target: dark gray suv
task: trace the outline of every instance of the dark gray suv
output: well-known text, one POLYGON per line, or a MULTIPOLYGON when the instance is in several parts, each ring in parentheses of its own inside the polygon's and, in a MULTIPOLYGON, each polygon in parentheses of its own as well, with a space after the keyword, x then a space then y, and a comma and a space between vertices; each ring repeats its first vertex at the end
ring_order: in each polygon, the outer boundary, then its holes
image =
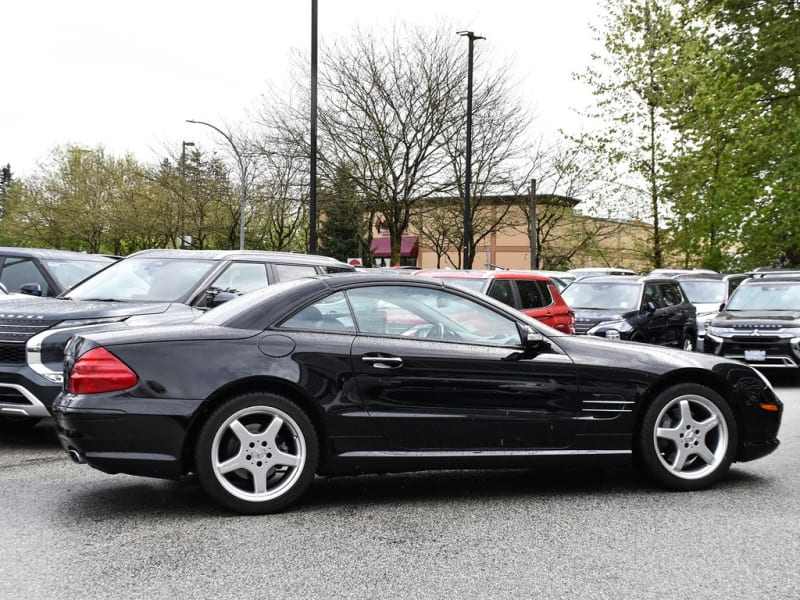
POLYGON ((562 293, 562 297, 575 312, 575 324, 576 334, 585 334, 603 337, 609 340, 626 340, 678 347, 691 351, 695 349, 697 340, 696 309, 688 300, 679 283, 675 279, 660 277, 613 276, 600 276, 580 279, 569 285, 562 293))
POLYGON ((74 334, 165 323, 188 322, 207 309, 242 294, 262 288, 276 282, 323 274, 354 271, 354 267, 331 258, 281 252, 188 250, 148 250, 133 254, 109 266, 57 298, 21 297, 0 301, 0 430, 26 428, 50 414, 50 406, 61 389, 64 348, 74 334))

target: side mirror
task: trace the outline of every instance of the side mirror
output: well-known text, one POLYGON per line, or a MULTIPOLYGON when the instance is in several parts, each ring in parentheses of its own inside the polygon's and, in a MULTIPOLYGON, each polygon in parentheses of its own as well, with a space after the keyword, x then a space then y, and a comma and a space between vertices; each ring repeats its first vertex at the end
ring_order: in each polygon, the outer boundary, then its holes
POLYGON ((651 313, 655 312, 656 308, 655 304, 651 301, 646 302, 646 312, 651 313))
POLYGON ((20 286, 20 292, 24 294, 42 297, 42 288, 40 284, 36 283, 28 283, 20 286))
POLYGON ((552 348, 551 347, 547 338, 530 326, 520 325, 520 332, 523 345, 523 350, 520 352, 513 352, 502 359, 509 361, 516 361, 524 359, 532 358, 552 348))
POLYGON ((724 310, 726 305, 724 302, 720 304, 719 309, 720 312, 724 310))
POLYGON ((218 306, 224 303, 239 297, 238 295, 230 292, 221 291, 209 296, 207 300, 207 307, 212 308, 218 306))

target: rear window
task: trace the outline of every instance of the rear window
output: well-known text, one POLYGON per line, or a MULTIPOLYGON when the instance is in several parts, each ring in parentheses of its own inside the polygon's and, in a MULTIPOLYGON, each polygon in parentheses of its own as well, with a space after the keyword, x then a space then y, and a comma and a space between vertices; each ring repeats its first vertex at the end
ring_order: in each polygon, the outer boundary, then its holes
POLYGON ((549 288, 546 282, 533 280, 516 280, 517 287, 520 295, 522 309, 540 308, 549 306, 553 301, 549 288))

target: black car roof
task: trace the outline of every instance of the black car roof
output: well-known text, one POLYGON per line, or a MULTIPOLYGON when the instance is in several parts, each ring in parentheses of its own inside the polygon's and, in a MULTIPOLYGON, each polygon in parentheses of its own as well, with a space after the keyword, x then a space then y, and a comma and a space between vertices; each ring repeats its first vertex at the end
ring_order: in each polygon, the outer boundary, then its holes
POLYGON ((32 248, 8 247, 0 247, 0 255, 29 258, 48 259, 61 259, 82 260, 107 263, 115 262, 115 260, 109 257, 104 255, 65 250, 32 248))
POLYGON ((295 253, 271 251, 243 250, 193 250, 171 249, 152 249, 141 251, 131 254, 127 257, 152 258, 196 259, 202 259, 218 261, 234 259, 244 261, 287 263, 319 265, 331 265, 352 267, 334 258, 323 256, 295 253))

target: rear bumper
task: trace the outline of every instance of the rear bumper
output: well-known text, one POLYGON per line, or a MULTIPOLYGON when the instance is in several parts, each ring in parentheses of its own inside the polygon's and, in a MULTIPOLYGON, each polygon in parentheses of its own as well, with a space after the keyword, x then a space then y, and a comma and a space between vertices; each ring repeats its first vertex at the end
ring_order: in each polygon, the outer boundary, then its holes
POLYGON ((75 462, 84 463, 109 474, 122 473, 159 478, 176 479, 186 472, 184 456, 184 443, 193 417, 200 405, 200 401, 141 398, 118 396, 110 400, 109 396, 100 394, 95 397, 61 394, 53 405, 57 436, 62 446, 75 462))

